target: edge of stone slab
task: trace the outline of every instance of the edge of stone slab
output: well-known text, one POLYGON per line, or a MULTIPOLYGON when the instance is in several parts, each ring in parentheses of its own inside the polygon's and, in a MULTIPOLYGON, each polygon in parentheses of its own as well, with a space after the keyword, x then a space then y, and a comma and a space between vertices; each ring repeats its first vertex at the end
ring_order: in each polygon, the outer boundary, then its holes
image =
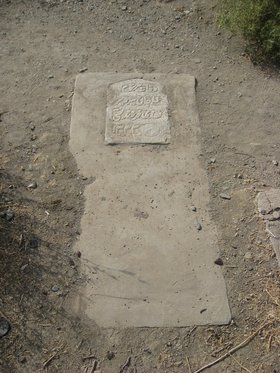
MULTIPOLYGON (((88 81, 92 78, 96 78, 101 80, 105 77, 111 81, 108 82, 108 86, 112 83, 111 79, 119 78, 120 80, 137 78, 142 79, 147 79, 151 78, 163 80, 162 84, 164 85, 164 81, 171 79, 177 80, 176 78, 180 80, 183 78, 192 86, 194 97, 195 111, 196 109, 196 90, 198 83, 196 77, 192 75, 184 73, 132 73, 120 72, 116 73, 112 72, 86 72, 77 74, 74 85, 74 93, 72 97, 70 129, 70 136, 69 143, 70 151, 74 154, 71 148, 71 141, 72 137, 71 134, 73 126, 72 119, 74 111, 75 92, 79 85, 80 81, 86 80, 88 81)), ((122 145, 167 145, 171 144, 171 136, 164 142, 147 143, 139 142, 113 142, 107 141, 105 136, 104 144, 109 146, 122 145)))

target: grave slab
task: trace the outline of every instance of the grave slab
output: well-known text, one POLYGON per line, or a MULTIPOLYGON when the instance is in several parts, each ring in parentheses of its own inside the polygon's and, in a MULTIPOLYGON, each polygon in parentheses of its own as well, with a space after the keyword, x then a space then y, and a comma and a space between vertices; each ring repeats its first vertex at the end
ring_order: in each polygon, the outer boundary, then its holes
POLYGON ((71 304, 75 312, 82 314, 102 327, 175 327, 212 324, 227 324, 231 318, 223 275, 220 267, 213 263, 218 256, 217 232, 208 210, 209 197, 207 175, 200 160, 200 129, 195 97, 195 77, 183 74, 164 75, 160 74, 139 74, 87 73, 77 76, 73 100, 70 139, 70 148, 77 162, 80 174, 90 181, 85 190, 85 209, 81 223, 81 233, 74 249, 81 251, 81 271, 87 280, 71 304))

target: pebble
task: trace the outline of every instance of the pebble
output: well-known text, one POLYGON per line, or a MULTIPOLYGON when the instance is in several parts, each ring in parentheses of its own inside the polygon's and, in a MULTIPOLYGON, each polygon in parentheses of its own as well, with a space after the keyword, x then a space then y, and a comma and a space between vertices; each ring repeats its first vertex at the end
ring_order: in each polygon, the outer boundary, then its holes
POLYGON ((228 200, 232 199, 231 198, 231 196, 227 194, 223 193, 222 193, 218 196, 220 196, 220 198, 228 200))
POLYGON ((127 10, 127 6, 125 5, 121 7, 122 12, 123 11, 126 11, 127 10))
POLYGON ((84 67, 80 69, 79 72, 82 73, 87 71, 89 69, 86 67, 84 67))
POLYGON ((196 222, 196 228, 198 231, 202 230, 202 227, 200 223, 198 222, 196 222))
POLYGON ((58 292, 59 291, 59 287, 56 285, 54 285, 51 290, 54 292, 58 292))
POLYGON ((28 185, 29 190, 30 189, 36 189, 37 187, 38 186, 36 181, 34 181, 32 182, 28 185))
POLYGON ((245 259, 251 259, 252 257, 252 256, 251 252, 246 252, 244 256, 245 259))
POLYGON ((195 212, 197 211, 197 208, 194 206, 192 206, 191 209, 194 213, 195 212))
POLYGON ((14 216, 14 213, 10 210, 8 208, 8 210, 1 212, 1 213, 0 217, 4 218, 6 221, 10 221, 13 220, 14 216))
POLYGON ((115 356, 115 353, 113 351, 109 351, 108 350, 107 355, 108 360, 112 360, 115 356))
POLYGON ((278 164, 279 164, 277 160, 274 160, 272 161, 273 165, 278 166, 278 164))
POLYGON ((0 320, 0 338, 1 338, 8 334, 11 328, 10 324, 5 318, 1 317, 0 320))
POLYGON ((25 364, 27 361, 26 357, 21 357, 20 356, 19 361, 21 364, 25 364))
POLYGON ((261 208, 260 211, 261 214, 264 215, 266 214, 266 210, 263 208, 261 208))
POLYGON ((278 211, 274 211, 272 215, 273 215, 273 219, 276 220, 280 219, 280 212, 278 211))
POLYGON ((217 258, 219 259, 216 259, 214 263, 217 265, 222 266, 223 264, 223 260, 221 258, 217 258))

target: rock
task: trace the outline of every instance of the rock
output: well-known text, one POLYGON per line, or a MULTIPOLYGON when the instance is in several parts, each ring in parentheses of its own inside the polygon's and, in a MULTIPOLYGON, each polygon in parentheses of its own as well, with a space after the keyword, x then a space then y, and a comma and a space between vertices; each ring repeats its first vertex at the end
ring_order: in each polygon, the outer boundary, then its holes
POLYGON ((39 241, 36 237, 31 237, 28 241, 28 245, 26 246, 30 249, 37 249, 39 246, 39 241))
POLYGON ((37 187, 38 186, 36 181, 34 181, 32 182, 28 185, 29 190, 30 189, 36 189, 37 187))
POLYGON ((272 215, 274 220, 276 220, 280 219, 280 212, 278 211, 273 211, 273 214, 272 215))
POLYGON ((272 161, 273 165, 278 166, 278 164, 279 164, 277 160, 274 160, 272 161))
POLYGON ((108 351, 106 357, 107 355, 107 359, 110 360, 111 360, 115 357, 115 353, 112 351, 108 351))
POLYGON ((8 222, 9 221, 13 220, 14 216, 14 213, 10 210, 9 209, 6 211, 6 215, 5 218, 8 222))
POLYGON ((76 251, 76 256, 77 254, 78 258, 80 258, 82 254, 81 253, 80 251, 76 251))
POLYGON ((223 193, 222 193, 218 196, 221 196, 219 197, 226 200, 230 200, 231 198, 231 196, 227 194, 223 193))
POLYGON ((252 257, 252 256, 251 252, 246 252, 244 256, 245 259, 251 259, 252 257))
POLYGON ((26 363, 27 361, 26 357, 20 357, 19 362, 22 364, 26 363))
POLYGON ((84 67, 80 69, 79 72, 82 73, 87 71, 89 69, 86 67, 84 67))
POLYGON ((224 264, 222 259, 221 258, 217 258, 214 263, 217 265, 222 266, 224 264))
POLYGON ((194 206, 192 206, 191 209, 194 213, 195 212, 197 211, 197 208, 194 206))
POLYGON ((0 338, 1 338, 8 334, 11 328, 10 324, 5 318, 1 317, 0 320, 0 338))
POLYGON ((122 11, 126 11, 128 9, 126 5, 122 6, 121 9, 122 11))
POLYGON ((59 287, 56 285, 54 285, 51 290, 54 292, 58 292, 59 291, 59 287))
POLYGON ((202 225, 198 222, 196 222, 196 228, 198 231, 202 230, 202 225))

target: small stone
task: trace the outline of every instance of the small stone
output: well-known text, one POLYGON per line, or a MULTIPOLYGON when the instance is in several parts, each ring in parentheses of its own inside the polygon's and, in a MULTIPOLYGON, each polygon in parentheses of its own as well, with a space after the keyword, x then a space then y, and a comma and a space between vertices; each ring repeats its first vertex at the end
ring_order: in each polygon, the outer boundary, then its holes
POLYGON ((26 264, 21 266, 21 271, 23 271, 28 267, 28 263, 26 264))
POLYGON ((38 186, 36 181, 34 181, 32 182, 28 185, 29 190, 30 189, 36 189, 37 187, 38 186))
POLYGON ((214 263, 217 265, 222 266, 223 264, 223 260, 221 258, 217 258, 214 263))
POLYGON ((28 241, 28 245, 26 246, 30 249, 37 249, 39 246, 39 241, 36 237, 31 237, 28 241))
POLYGON ((111 360, 115 357, 115 353, 112 351, 108 351, 106 357, 107 355, 107 359, 110 360, 111 360))
POLYGON ((261 208, 260 211, 261 214, 264 215, 266 214, 266 210, 263 208, 261 208))
POLYGON ((245 259, 251 259, 252 257, 252 256, 251 252, 246 252, 244 256, 245 259))
POLYGON ((181 361, 177 361, 179 362, 175 362, 174 365, 175 367, 179 367, 184 363, 181 361))
POLYGON ((272 215, 274 220, 276 220, 280 219, 280 212, 278 211, 274 211, 272 215))
POLYGON ((215 162, 216 164, 216 158, 211 158, 210 161, 210 163, 214 164, 215 162))
POLYGON ((80 69, 79 72, 82 73, 87 71, 89 69, 86 67, 84 67, 80 69))
POLYGON ((50 75, 49 74, 48 79, 51 79, 55 77, 52 75, 50 75))
POLYGON ((196 222, 196 228, 198 231, 202 230, 202 225, 198 222, 196 222))
POLYGON ((1 338, 8 334, 11 328, 10 324, 5 318, 1 317, 0 320, 0 338, 1 338))
POLYGON ((54 292, 58 292, 59 291, 59 287, 56 285, 54 285, 51 290, 54 292))
POLYGON ((195 212, 197 211, 197 208, 194 206, 192 206, 191 209, 194 213, 195 212))
POLYGON ((218 196, 221 196, 219 197, 226 200, 230 200, 231 198, 231 196, 227 194, 223 193, 222 193, 218 196))
POLYGON ((76 254, 78 257, 79 258, 80 258, 82 254, 81 253, 80 251, 77 251, 76 254))
POLYGON ((5 217, 7 221, 9 221, 13 220, 14 216, 14 214, 11 210, 7 210, 6 212, 6 216, 5 217))
POLYGON ((37 138, 38 137, 34 134, 32 134, 31 139, 30 137, 31 141, 35 141, 37 138))
POLYGON ((127 6, 125 5, 121 7, 122 12, 123 11, 126 11, 127 10, 127 6))

